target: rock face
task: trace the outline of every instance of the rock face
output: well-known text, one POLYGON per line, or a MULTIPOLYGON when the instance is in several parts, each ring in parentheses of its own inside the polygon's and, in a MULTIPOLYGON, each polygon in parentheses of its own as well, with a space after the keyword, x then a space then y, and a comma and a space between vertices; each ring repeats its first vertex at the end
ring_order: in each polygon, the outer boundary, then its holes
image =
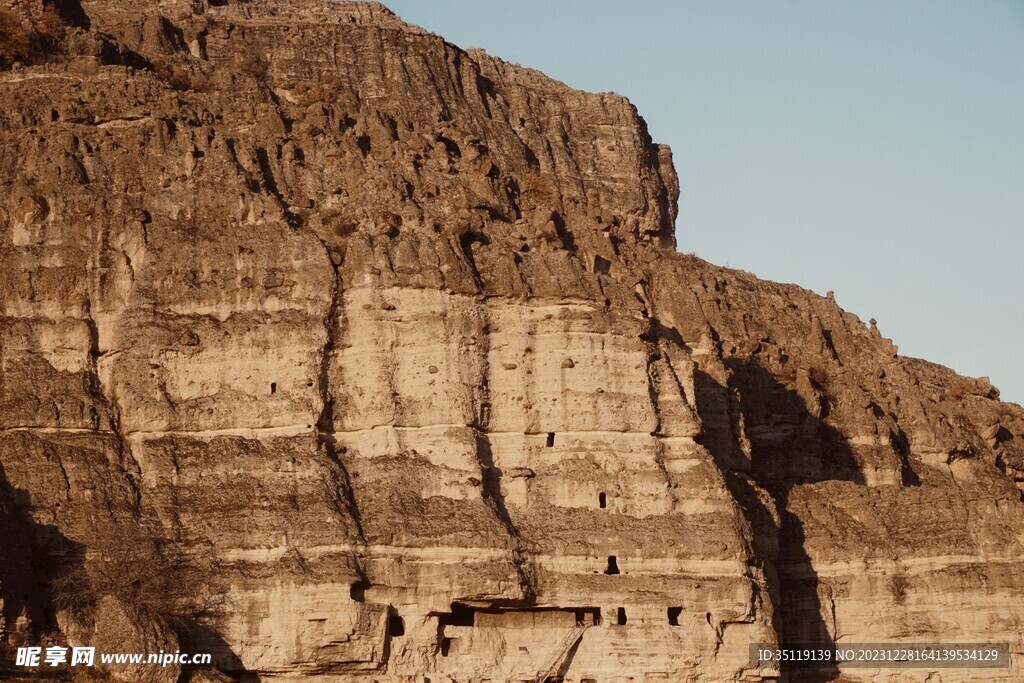
MULTIPOLYGON (((894 344, 828 299, 674 252, 677 181, 668 148, 652 143, 636 110, 621 96, 577 92, 536 72, 457 48, 371 3, 209 0, 39 2, 2 0, 3 19, 26 32, 0 78, 0 581, 4 646, 44 642, 215 652, 220 670, 267 680, 500 681, 559 674, 571 681, 829 679, 837 674, 752 666, 749 643, 1008 642, 1012 668, 984 671, 986 680, 1021 680, 1024 663, 1024 410, 1001 402, 992 385, 898 353, 894 344)), ((977 669, 850 670, 848 679, 968 680, 977 669)), ((179 671, 121 672, 122 679, 177 680, 179 671)))

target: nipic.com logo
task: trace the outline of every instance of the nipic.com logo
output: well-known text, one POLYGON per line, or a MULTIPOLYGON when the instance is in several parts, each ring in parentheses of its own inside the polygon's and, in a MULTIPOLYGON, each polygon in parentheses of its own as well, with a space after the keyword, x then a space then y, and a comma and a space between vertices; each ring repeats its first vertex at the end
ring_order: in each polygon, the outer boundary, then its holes
POLYGON ((74 647, 70 648, 58 646, 45 647, 45 657, 43 647, 17 647, 16 665, 26 667, 37 667, 44 665, 55 667, 68 663, 72 666, 93 666, 95 659, 95 647, 74 647), (69 660, 69 649, 70 651, 70 663, 69 660))
MULTIPOLYGON (((37 646, 33 647, 18 647, 16 653, 16 666, 25 667, 56 667, 67 665, 72 667, 81 666, 91 667, 95 665, 97 656, 96 647, 74 647, 52 646, 46 647, 37 646)), ((212 661, 212 655, 208 653, 198 653, 164 652, 155 653, 99 653, 99 662, 103 665, 149 665, 165 667, 173 665, 209 665, 212 661)))

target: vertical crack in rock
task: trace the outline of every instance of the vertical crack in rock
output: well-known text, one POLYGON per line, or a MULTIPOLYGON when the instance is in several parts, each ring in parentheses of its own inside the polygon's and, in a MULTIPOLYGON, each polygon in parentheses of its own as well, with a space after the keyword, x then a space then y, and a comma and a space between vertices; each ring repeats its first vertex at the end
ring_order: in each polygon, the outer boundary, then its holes
MULTIPOLYGON (((264 180, 264 188, 274 199, 281 209, 286 220, 290 227, 295 228, 300 227, 302 223, 302 217, 292 211, 291 206, 284 196, 274 175, 269 156, 265 147, 259 147, 256 151, 256 158, 264 180)), ((333 267, 337 274, 337 266, 333 267)), ((330 252, 328 248, 328 255, 330 258, 330 252)))
POLYGON ((530 603, 536 601, 537 591, 536 569, 524 542, 507 509, 501 490, 501 476, 498 469, 494 467, 489 435, 479 426, 475 428, 476 452, 482 475, 482 495, 486 504, 505 528, 513 543, 512 558, 517 574, 523 601, 530 603))
MULTIPOLYGON (((330 370, 336 344, 336 338, 341 306, 341 279, 340 266, 335 264, 330 247, 325 241, 319 240, 324 248, 327 261, 330 266, 333 279, 330 304, 324 318, 324 326, 326 337, 321 356, 318 378, 318 388, 322 403, 322 409, 316 424, 318 442, 335 467, 340 478, 340 503, 356 525, 356 531, 360 544, 365 545, 366 540, 349 473, 339 455, 335 435, 335 399, 330 384, 330 370)), ((365 574, 357 558, 355 567, 361 578, 365 581, 365 574)))
POLYGON ((513 521, 505 504, 505 500, 501 490, 501 471, 495 467, 488 430, 490 419, 489 353, 490 341, 488 325, 487 333, 483 335, 484 343, 480 351, 484 360, 481 373, 482 379, 478 413, 475 418, 476 422, 473 426, 475 438, 475 453, 481 469, 481 494, 486 504, 506 530, 512 542, 512 558, 517 574, 523 601, 530 603, 537 601, 537 583, 536 568, 526 545, 513 521))
POLYGON ((655 462, 663 478, 674 506, 679 502, 673 485, 672 479, 665 462, 663 437, 663 419, 659 396, 659 384, 660 380, 656 363, 664 355, 661 351, 658 344, 655 320, 648 314, 645 315, 647 326, 641 336, 647 350, 645 362, 648 395, 655 418, 655 425, 650 434, 656 438, 655 462))
POLYGON ((483 294, 484 292, 484 285, 482 277, 475 260, 472 250, 472 243, 476 237, 472 232, 468 232, 457 238, 459 247, 457 252, 461 252, 467 263, 478 291, 483 294))
POLYGON ((658 371, 656 364, 660 356, 660 351, 656 345, 650 340, 646 340, 645 344, 647 348, 645 361, 646 365, 645 369, 646 373, 647 385, 648 394, 655 420, 654 428, 650 431, 652 436, 659 437, 662 435, 663 427, 663 421, 658 392, 658 371))
MULTIPOLYGON (((495 467, 488 430, 490 415, 490 391, 488 377, 490 366, 488 361, 489 349, 489 333, 482 336, 486 341, 481 351, 484 362, 481 372, 482 380, 478 411, 474 427, 475 451, 481 470, 481 494, 487 506, 506 530, 512 542, 512 560, 516 570, 523 600, 528 603, 535 602, 537 594, 536 568, 529 552, 507 509, 501 489, 501 472, 495 467)), ((468 264, 477 288, 484 296, 484 283, 472 251, 472 244, 476 236, 472 233, 466 233, 459 238, 460 251, 468 264)), ((481 303, 483 310, 486 311, 486 304, 481 303)))
MULTIPOLYGON (((86 389, 88 395, 101 405, 105 405, 109 414, 110 428, 122 467, 127 459, 134 463, 136 472, 127 472, 126 479, 132 488, 133 500, 133 511, 136 516, 141 516, 142 496, 140 482, 142 475, 142 469, 132 452, 122 426, 119 405, 112 391, 108 391, 101 379, 98 367, 98 360, 102 354, 99 349, 99 335, 98 328, 92 313, 91 301, 87 299, 84 304, 85 320, 89 336, 89 345, 87 366, 86 389)), ((97 431, 101 431, 101 418, 95 406, 92 409, 93 428, 97 431)))
POLYGON ((911 462, 909 441, 907 435, 894 418, 893 423, 893 429, 889 435, 890 444, 899 459, 901 484, 906 487, 909 486, 921 486, 921 481, 911 462))

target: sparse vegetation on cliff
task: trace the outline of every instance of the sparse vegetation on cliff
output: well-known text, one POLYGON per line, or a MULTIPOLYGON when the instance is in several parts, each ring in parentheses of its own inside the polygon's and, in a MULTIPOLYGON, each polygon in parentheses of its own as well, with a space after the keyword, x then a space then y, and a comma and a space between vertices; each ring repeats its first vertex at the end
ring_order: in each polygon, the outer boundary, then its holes
POLYGON ((32 44, 30 34, 16 14, 8 9, 0 8, 0 69, 8 69, 14 64, 28 59, 31 53, 32 44))

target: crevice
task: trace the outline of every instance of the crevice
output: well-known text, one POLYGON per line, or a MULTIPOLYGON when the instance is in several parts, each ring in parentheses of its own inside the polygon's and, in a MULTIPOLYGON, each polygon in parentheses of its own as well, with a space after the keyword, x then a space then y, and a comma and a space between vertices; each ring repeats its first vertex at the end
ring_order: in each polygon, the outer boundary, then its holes
POLYGON ((513 543, 512 560, 516 570, 523 600, 529 603, 535 602, 537 595, 537 584, 536 571, 531 558, 505 504, 504 497, 501 493, 501 471, 494 466, 489 436, 481 429, 475 428, 477 458, 481 468, 482 479, 481 494, 486 504, 505 529, 513 543))
POLYGON ((67 471, 59 454, 55 454, 54 459, 59 470, 60 470, 63 481, 66 501, 70 502, 72 499, 72 493, 70 481, 67 471))
MULTIPOLYGON (((142 495, 140 485, 142 474, 142 468, 132 453, 122 425, 119 406, 113 392, 108 393, 102 382, 98 367, 98 360, 102 355, 99 349, 99 337, 98 328, 91 311, 91 301, 87 299, 84 303, 85 321, 89 336, 88 366, 85 391, 95 403, 106 407, 117 454, 122 467, 127 459, 135 464, 136 474, 126 472, 126 478, 132 490, 133 498, 133 513, 141 519, 142 509, 142 495)), ((94 404, 92 408, 93 431, 101 432, 101 418, 94 404)))
POLYGON ((656 342, 656 327, 655 322, 650 316, 646 317, 647 328, 640 336, 646 347, 645 372, 646 370, 648 395, 655 418, 655 425, 651 432, 652 435, 657 436, 661 434, 663 425, 661 411, 659 404, 659 393, 658 389, 659 381, 658 372, 655 366, 657 362, 661 357, 661 352, 656 342))
POLYGON ((891 446, 899 459, 900 467, 901 483, 904 487, 917 486, 921 486, 921 480, 913 468, 910 458, 910 445, 908 437, 896 420, 896 415, 890 414, 892 421, 893 427, 890 431, 889 438, 891 446))
MULTIPOLYGON (((333 278, 331 300, 323 321, 326 337, 322 350, 318 378, 318 389, 322 404, 322 409, 316 423, 318 442, 335 468, 341 481, 341 490, 338 491, 342 511, 353 520, 359 543, 366 546, 366 539, 349 472, 340 458, 335 433, 335 398, 331 389, 330 380, 331 363, 337 343, 337 332, 340 320, 341 300, 341 277, 340 266, 334 263, 329 245, 324 240, 319 240, 324 248, 327 261, 332 270, 333 278)), ((356 569, 359 575, 359 581, 368 585, 365 575, 357 556, 356 561, 356 569)))
MULTIPOLYGON (((674 507, 679 503, 672 476, 668 470, 664 455, 664 445, 661 439, 663 428, 663 419, 660 404, 660 384, 666 379, 660 376, 656 363, 663 358, 666 362, 664 364, 679 392, 681 398, 686 399, 682 387, 658 341, 658 337, 662 327, 652 316, 647 316, 648 327, 641 336, 647 348, 646 361, 646 370, 648 394, 655 419, 655 425, 650 434, 656 438, 656 445, 654 460, 664 480, 674 507)), ((648 299, 644 293, 644 300, 648 299)))
POLYGON ((705 617, 708 624, 711 626, 715 633, 715 643, 712 655, 712 659, 717 658, 721 647, 724 643, 723 635, 724 633, 724 629, 721 623, 715 624, 711 613, 707 612, 705 617))
POLYGON ((537 596, 537 583, 536 570, 526 545, 512 519, 501 491, 501 470, 494 466, 493 454, 487 428, 490 416, 489 395, 489 378, 490 367, 487 361, 489 350, 489 339, 481 350, 483 360, 480 405, 473 427, 475 436, 475 452, 481 471, 481 494, 485 503, 505 529, 513 544, 511 551, 513 563, 517 574, 523 601, 534 604, 537 596))
POLYGON ((480 293, 484 293, 485 289, 482 277, 476 263, 472 248, 472 244, 476 241, 485 241, 487 237, 478 233, 468 232, 458 238, 459 250, 463 255, 466 260, 475 283, 480 293))
POLYGON ((674 506, 678 505, 679 501, 673 481, 672 477, 668 470, 665 459, 665 446, 661 439, 656 437, 655 444, 654 461, 658 469, 665 481, 668 488, 669 495, 674 506))
MULTIPOLYGON (((260 146, 256 151, 256 156, 264 181, 264 188, 270 195, 276 199, 282 210, 285 218, 290 227, 295 228, 300 227, 303 222, 302 217, 291 210, 290 205, 285 199, 275 179, 266 148, 260 146)), ((330 259, 331 253, 325 242, 324 246, 328 249, 328 258, 330 259)), ((337 275, 337 266, 335 270, 337 275)))

